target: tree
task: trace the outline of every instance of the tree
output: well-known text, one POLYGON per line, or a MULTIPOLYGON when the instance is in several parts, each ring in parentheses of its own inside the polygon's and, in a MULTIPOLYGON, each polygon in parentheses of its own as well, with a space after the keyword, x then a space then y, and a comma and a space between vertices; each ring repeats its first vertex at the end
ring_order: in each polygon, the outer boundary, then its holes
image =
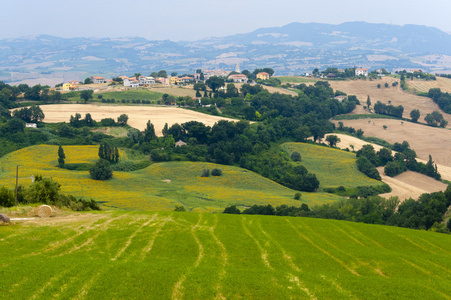
POLYGON ((107 180, 113 177, 113 172, 111 168, 110 164, 107 160, 101 159, 99 159, 96 163, 94 167, 91 168, 89 172, 92 179, 99 180, 107 180))
POLYGON ((381 84, 377 84, 377 88, 381 88, 381 84))
POLYGON ((84 90, 80 92, 80 98, 83 99, 85 103, 86 103, 93 98, 93 90, 84 90))
POLYGON ((155 129, 153 124, 149 120, 146 125, 146 129, 144 131, 144 142, 149 142, 154 139, 156 138, 155 129))
POLYGON ((432 113, 428 114, 427 115, 424 119, 427 123, 428 125, 436 127, 438 126, 443 127, 447 127, 445 126, 449 123, 443 118, 443 115, 437 111, 433 111, 432 113))
POLYGON ((208 169, 203 169, 201 176, 202 177, 209 177, 210 175, 210 170, 208 169))
POLYGON ((14 206, 15 200, 14 194, 13 191, 8 189, 4 186, 3 185, 0 189, 0 206, 6 207, 10 207, 14 206))
POLYGON ((240 211, 236 206, 237 205, 232 205, 234 206, 226 207, 225 210, 224 209, 223 213, 230 214, 238 214, 242 213, 240 211))
POLYGON ((386 82, 384 86, 386 87, 384 88, 388 88, 389 86, 390 85, 386 82))
POLYGON ((222 171, 223 170, 216 168, 212 170, 211 173, 212 176, 222 176, 222 171))
POLYGON ((41 122, 45 117, 45 116, 42 110, 39 106, 32 105, 29 109, 30 111, 31 116, 31 120, 29 121, 36 123, 41 122))
POLYGON ((59 192, 61 185, 55 181, 50 178, 44 178, 41 176, 35 176, 36 180, 26 189, 25 194, 25 199, 30 203, 35 203, 54 204, 58 202, 59 196, 59 192))
POLYGON ((301 161, 301 156, 299 152, 295 151, 293 153, 292 151, 291 158, 292 160, 297 162, 300 161, 301 161))
POLYGON ((371 105, 371 102, 369 94, 367 97, 367 103, 368 109, 371 105))
POLYGON ((127 123, 128 119, 128 115, 126 114, 121 114, 118 118, 117 120, 118 124, 122 125, 120 126, 125 126, 127 123))
POLYGON ((206 84, 210 87, 213 92, 216 92, 219 88, 224 86, 225 84, 225 79, 217 76, 213 76, 206 80, 206 84))
POLYGON ((66 157, 63 149, 61 145, 60 145, 58 149, 58 162, 60 166, 60 167, 64 167, 65 163, 65 159, 66 157))
POLYGON ((341 140, 335 135, 328 135, 326 138, 326 140, 329 144, 331 147, 335 147, 337 143, 339 143, 341 140))
POLYGON ((84 80, 84 84, 91 84, 94 82, 90 79, 92 78, 87 77, 89 78, 87 78, 84 80))
POLYGON ((410 114, 410 115, 412 122, 415 122, 416 123, 420 117, 420 111, 417 109, 415 109, 411 111, 410 114))

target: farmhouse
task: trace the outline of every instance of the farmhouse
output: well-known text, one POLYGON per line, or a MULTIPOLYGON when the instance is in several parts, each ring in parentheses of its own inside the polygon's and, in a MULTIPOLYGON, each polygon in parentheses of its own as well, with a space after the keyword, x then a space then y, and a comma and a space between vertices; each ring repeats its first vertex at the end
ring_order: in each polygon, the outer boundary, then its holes
POLYGON ((90 78, 92 82, 96 84, 105 83, 105 79, 103 77, 97 76, 91 76, 91 78, 90 78))
POLYGON ((243 83, 247 82, 248 79, 246 75, 242 74, 233 74, 228 77, 229 80, 233 80, 233 82, 238 83, 243 83))
POLYGON ((123 79, 123 83, 124 87, 139 87, 139 81, 134 77, 130 77, 132 78, 125 78, 123 79))
POLYGON ((175 76, 173 76, 169 78, 169 81, 171 85, 176 85, 177 83, 177 85, 181 83, 182 81, 179 77, 175 76))
POLYGON ((155 84, 155 80, 154 77, 139 76, 138 80, 139 82, 139 86, 149 86, 147 85, 155 84))
POLYGON ((64 83, 62 87, 63 89, 63 91, 68 91, 77 89, 75 88, 77 87, 73 84, 69 83, 64 83))
POLYGON ((356 68, 355 71, 355 76, 359 76, 363 75, 364 76, 368 76, 368 69, 364 68, 356 68))
POLYGON ((257 79, 266 80, 268 80, 270 76, 269 73, 265 72, 259 72, 256 76, 257 79))
POLYGON ((37 124, 35 123, 26 123, 25 126, 27 128, 37 128, 37 124))

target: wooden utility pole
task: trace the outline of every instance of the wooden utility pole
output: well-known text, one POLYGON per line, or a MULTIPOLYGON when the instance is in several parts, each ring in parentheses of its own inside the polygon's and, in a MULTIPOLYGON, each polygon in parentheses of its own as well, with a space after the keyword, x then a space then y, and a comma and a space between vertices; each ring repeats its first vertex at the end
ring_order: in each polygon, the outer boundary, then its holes
POLYGON ((16 167, 16 178, 15 193, 15 204, 17 207, 18 203, 18 194, 17 196, 18 188, 18 164, 16 167))

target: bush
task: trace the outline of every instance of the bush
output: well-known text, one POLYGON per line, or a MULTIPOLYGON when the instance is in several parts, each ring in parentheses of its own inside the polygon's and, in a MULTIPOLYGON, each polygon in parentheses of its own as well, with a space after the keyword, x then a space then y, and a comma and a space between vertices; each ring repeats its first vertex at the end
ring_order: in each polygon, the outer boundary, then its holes
POLYGON ((201 176, 202 177, 209 177, 210 176, 210 172, 209 169, 203 169, 201 176))
POLYGON ((94 167, 89 171, 92 179, 99 180, 107 180, 112 178, 113 176, 113 172, 112 170, 109 162, 103 159, 99 159, 96 163, 94 167))
POLYGON ((224 209, 223 213, 230 214, 238 214, 242 213, 240 211, 236 206, 237 205, 233 205, 233 206, 228 207, 224 209))
POLYGON ((301 156, 299 152, 295 151, 291 154, 291 159, 294 161, 299 162, 297 161, 301 161, 301 156))
POLYGON ((301 193, 297 192, 296 194, 295 192, 294 199, 296 200, 300 200, 301 198, 301 193))
POLYGON ((6 207, 10 207, 14 206, 15 199, 13 191, 8 189, 4 186, 0 188, 0 206, 6 207))
POLYGON ((212 170, 211 173, 212 176, 222 176, 222 171, 223 170, 219 169, 216 168, 212 170))
POLYGON ((186 210, 186 208, 182 205, 176 205, 174 211, 181 212, 185 212, 186 210))

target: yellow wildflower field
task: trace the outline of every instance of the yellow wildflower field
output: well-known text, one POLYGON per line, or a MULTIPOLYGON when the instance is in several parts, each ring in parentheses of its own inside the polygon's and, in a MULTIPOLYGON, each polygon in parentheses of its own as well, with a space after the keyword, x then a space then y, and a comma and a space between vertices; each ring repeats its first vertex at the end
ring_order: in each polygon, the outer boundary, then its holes
MULTIPOLYGON (((306 193, 302 192, 301 201, 294 200, 294 195, 297 191, 289 189, 250 171, 236 167, 197 162, 173 162, 157 163, 141 170, 130 172, 121 172, 115 171, 111 180, 99 181, 91 179, 88 171, 76 171, 59 168, 57 161, 58 146, 41 145, 30 147, 16 151, 5 156, 0 159, 0 186, 14 188, 15 180, 16 165, 19 165, 19 184, 27 186, 31 183, 30 176, 39 174, 45 177, 49 177, 61 184, 61 192, 79 197, 92 198, 101 203, 103 207, 116 209, 161 211, 174 209, 175 205, 182 205, 193 211, 204 212, 221 211, 229 205, 250 206, 255 204, 264 205, 270 204, 276 206, 284 204, 288 205, 299 206, 303 203, 310 205, 332 202, 342 199, 335 195, 320 193, 306 193), (219 177, 200 177, 203 169, 213 169, 218 168, 222 170, 223 175, 219 177)), ((94 163, 98 158, 98 146, 63 146, 66 157, 66 163, 94 163)), ((124 152, 120 150, 121 160, 127 159, 124 152)))

